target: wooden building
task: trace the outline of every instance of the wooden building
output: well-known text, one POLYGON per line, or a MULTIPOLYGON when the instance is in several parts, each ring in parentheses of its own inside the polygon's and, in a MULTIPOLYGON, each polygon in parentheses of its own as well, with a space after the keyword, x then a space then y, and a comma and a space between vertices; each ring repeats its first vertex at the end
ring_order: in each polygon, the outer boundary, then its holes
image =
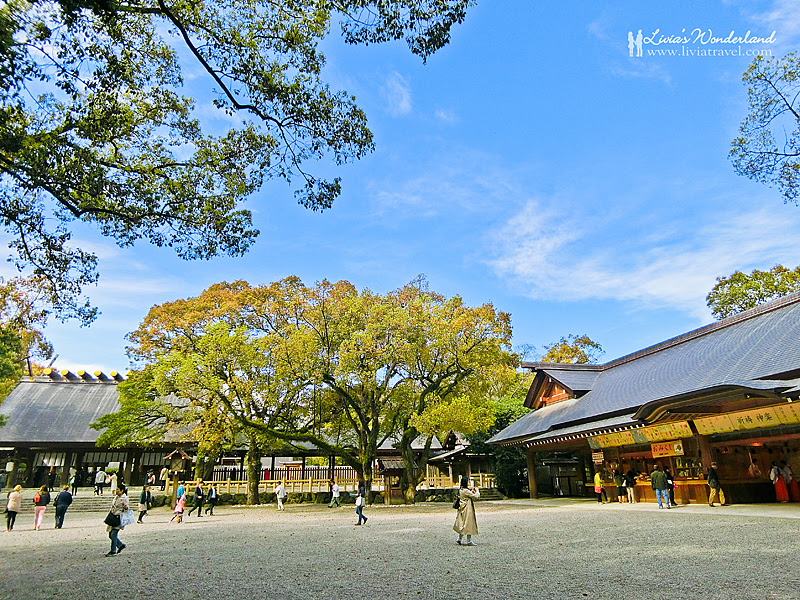
POLYGON ((143 484, 147 470, 153 468, 157 474, 164 464, 164 455, 177 446, 168 444, 158 448, 146 449, 139 447, 112 449, 97 448, 96 442, 101 432, 90 427, 100 416, 119 410, 117 383, 125 379, 115 371, 110 374, 48 370, 43 375, 23 379, 0 406, 0 413, 8 419, 6 425, 0 428, 0 468, 5 468, 9 475, 8 484, 20 484, 26 487, 36 487, 52 483, 56 486, 68 483, 71 468, 84 475, 83 486, 90 486, 89 475, 98 468, 117 467, 124 480, 130 484, 143 484))
POLYGON ((716 461, 723 489, 731 502, 775 502, 774 488, 768 477, 771 463, 784 460, 800 471, 800 293, 796 293, 601 365, 530 363, 522 365, 535 373, 525 404, 534 410, 488 440, 499 445, 521 445, 527 450, 530 491, 533 497, 548 484, 535 476, 553 456, 573 458, 575 480, 567 484, 571 495, 592 495, 594 471, 600 471, 612 491, 611 477, 615 469, 625 472, 631 469, 640 474, 635 493, 641 499, 655 499, 647 477, 656 463, 671 469, 677 485, 677 502, 708 502, 705 475, 712 461, 716 461))

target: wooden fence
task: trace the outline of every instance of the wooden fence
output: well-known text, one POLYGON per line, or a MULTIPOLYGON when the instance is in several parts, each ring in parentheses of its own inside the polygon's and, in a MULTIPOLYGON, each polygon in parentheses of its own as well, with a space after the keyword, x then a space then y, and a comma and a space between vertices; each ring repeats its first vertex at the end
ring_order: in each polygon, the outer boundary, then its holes
MULTIPOLYGON (((283 479, 285 490, 289 493, 312 493, 329 491, 329 477, 320 478, 308 477, 303 479, 283 479)), ((234 480, 229 478, 222 480, 205 481, 206 484, 215 483, 219 493, 240 494, 247 493, 247 480, 234 480)), ((429 477, 419 485, 417 489, 451 489, 457 487, 447 475, 437 477, 429 477)), ((495 488, 495 478, 494 474, 476 473, 470 476, 474 485, 480 488, 495 488)), ((336 480, 341 492, 356 493, 358 486, 358 481, 357 477, 347 478, 337 476, 336 480)), ((259 493, 271 493, 282 479, 262 479, 259 483, 259 493)), ((373 480, 372 491, 377 492, 384 492, 385 488, 383 477, 377 477, 373 480)), ((192 493, 197 480, 188 480, 181 483, 192 493)), ((171 492, 172 482, 169 481, 165 491, 168 496, 171 492)))

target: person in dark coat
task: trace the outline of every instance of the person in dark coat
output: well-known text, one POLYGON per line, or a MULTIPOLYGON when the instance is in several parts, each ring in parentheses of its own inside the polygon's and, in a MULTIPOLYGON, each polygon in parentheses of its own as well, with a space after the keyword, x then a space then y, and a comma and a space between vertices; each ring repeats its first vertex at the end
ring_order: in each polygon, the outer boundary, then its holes
POLYGON ((211 483, 207 492, 207 505, 205 511, 206 514, 214 515, 213 510, 218 500, 219 496, 218 492, 216 488, 216 484, 211 483))
POLYGON ((150 508, 152 499, 149 485, 144 485, 142 491, 140 495, 138 508, 139 514, 137 521, 138 524, 143 524, 143 518, 147 513, 148 509, 150 508))
POLYGON ((56 497, 54 502, 55 510, 55 528, 58 529, 62 528, 64 522, 64 518, 67 511, 73 500, 72 495, 69 490, 70 485, 64 485, 56 497))
POLYGON ((205 497, 205 491, 203 487, 203 483, 202 479, 199 479, 195 490, 195 494, 194 505, 190 510, 187 516, 190 516, 197 509, 197 516, 202 518, 202 507, 204 503, 205 497))
POLYGON ((651 484, 656 493, 656 496, 659 508, 663 508, 662 501, 665 501, 666 507, 667 509, 671 508, 668 490, 667 478, 665 473, 661 470, 659 465, 657 463, 651 475, 651 484))
POLYGON ((717 496, 719 496, 719 502, 721 506, 725 504, 725 495, 720 485, 719 478, 716 471, 717 464, 716 462, 712 462, 707 475, 707 482, 709 486, 709 506, 714 506, 714 502, 717 496))

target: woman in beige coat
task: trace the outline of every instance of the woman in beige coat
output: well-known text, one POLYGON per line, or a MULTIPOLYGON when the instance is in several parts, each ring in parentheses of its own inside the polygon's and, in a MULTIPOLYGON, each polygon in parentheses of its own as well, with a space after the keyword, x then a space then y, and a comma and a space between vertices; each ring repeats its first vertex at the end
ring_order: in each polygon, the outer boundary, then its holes
POLYGON ((477 535, 478 531, 475 513, 474 503, 474 499, 479 498, 480 494, 477 486, 470 490, 468 487, 468 482, 466 477, 462 477, 460 482, 459 499, 459 506, 455 521, 453 528, 459 535, 456 544, 472 546, 476 545, 471 539, 472 535, 477 535), (462 542, 463 535, 466 535, 466 542, 462 542))
POLYGON ((6 521, 7 519, 7 531, 12 531, 17 513, 21 511, 22 507, 22 493, 21 495, 22 485, 16 485, 8 495, 7 510, 6 521))

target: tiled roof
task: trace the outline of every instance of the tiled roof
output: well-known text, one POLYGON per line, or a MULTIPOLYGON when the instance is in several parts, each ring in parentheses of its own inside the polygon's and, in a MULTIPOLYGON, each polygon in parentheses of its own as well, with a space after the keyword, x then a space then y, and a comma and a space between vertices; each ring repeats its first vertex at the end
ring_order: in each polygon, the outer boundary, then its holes
POLYGON ((90 428, 89 424, 101 416, 118 410, 118 389, 116 383, 52 381, 43 381, 38 378, 34 381, 24 380, 9 394, 0 407, 0 413, 8 417, 7 425, 0 427, 0 445, 38 443, 94 443, 102 432, 90 428))
MULTIPOLYGON (((787 379, 797 376, 791 372, 800 371, 800 292, 790 295, 602 365, 589 392, 578 398, 547 406, 526 415, 493 437, 489 442, 500 442, 529 437, 554 429, 637 411, 646 404, 702 390, 708 390, 728 385, 764 389, 764 383, 752 380, 787 379)), ((571 370, 581 378, 587 372, 569 365, 561 365, 558 373, 548 373, 560 380, 571 370)), ((780 381, 776 381, 771 389, 780 389, 780 381)), ((552 365, 546 365, 545 372, 552 371, 552 365)))

